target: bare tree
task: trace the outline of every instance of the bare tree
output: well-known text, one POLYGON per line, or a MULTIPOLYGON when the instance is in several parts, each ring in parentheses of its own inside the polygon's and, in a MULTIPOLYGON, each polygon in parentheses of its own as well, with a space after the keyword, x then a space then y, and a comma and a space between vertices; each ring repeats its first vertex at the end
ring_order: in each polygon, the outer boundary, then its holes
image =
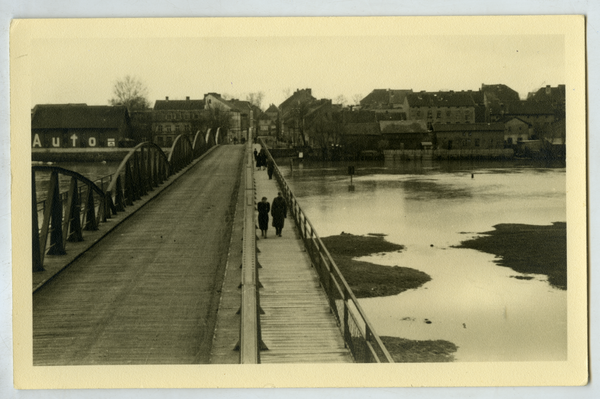
POLYGON ((282 90, 284 95, 285 99, 288 99, 292 94, 292 89, 289 87, 282 90))
POLYGON ((312 136, 320 147, 322 152, 322 156, 324 160, 329 159, 331 155, 330 150, 337 148, 342 144, 346 131, 346 127, 341 113, 333 113, 331 114, 323 114, 312 121, 309 127, 312 136))
POLYGON ((264 98, 264 92, 260 91, 258 92, 252 93, 248 93, 246 97, 246 101, 250 102, 251 104, 256 106, 257 107, 262 110, 261 103, 262 105, 262 101, 264 98))
POLYGON ((109 101, 109 105, 122 105, 126 106, 128 110, 143 109, 149 108, 150 104, 148 98, 148 90, 146 86, 139 78, 127 75, 123 78, 115 81, 113 88, 113 97, 109 101))
POLYGON ((354 104, 356 105, 360 104, 360 102, 363 98, 362 94, 354 94, 352 98, 354 104))
POLYGON ((298 129, 302 138, 303 146, 307 145, 305 133, 305 129, 306 117, 310 110, 310 106, 308 102, 302 102, 298 101, 298 104, 293 108, 292 112, 298 129))
POLYGON ((341 94, 337 96, 334 101, 335 104, 340 104, 343 106, 345 106, 347 103, 348 102, 346 98, 343 94, 341 94))

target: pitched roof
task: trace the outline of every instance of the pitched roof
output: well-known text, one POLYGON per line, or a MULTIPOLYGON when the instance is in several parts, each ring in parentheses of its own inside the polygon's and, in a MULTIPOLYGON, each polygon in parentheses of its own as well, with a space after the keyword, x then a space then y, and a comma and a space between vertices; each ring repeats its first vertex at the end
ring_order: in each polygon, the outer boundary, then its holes
POLYGON ((442 91, 438 92, 424 92, 408 94, 408 102, 410 107, 473 107, 475 103, 472 96, 473 92, 469 91, 453 92, 455 91, 442 91))
POLYGON ((108 128, 117 129, 121 127, 123 123, 129 120, 129 115, 126 107, 121 105, 115 106, 89 106, 85 104, 45 104, 43 105, 36 105, 33 112, 31 124, 32 129, 81 128, 108 128))
POLYGON ((377 116, 374 111, 364 110, 358 111, 347 111, 343 112, 343 116, 344 120, 348 123, 372 123, 377 121, 377 116))
POLYGON ((517 115, 553 115, 554 111, 551 104, 547 102, 521 101, 516 102, 504 103, 494 103, 489 106, 490 114, 517 115))
POLYGON ((489 85, 483 84, 481 90, 485 95, 488 102, 492 101, 509 102, 520 101, 518 92, 503 84, 493 84, 489 85))
POLYGON ((154 107, 154 110, 199 110, 204 109, 204 100, 156 100, 154 107))
POLYGON ((346 135, 374 136, 380 136, 379 123, 347 123, 346 126, 346 135))
POLYGON ((264 112, 269 113, 278 113, 279 111, 279 109, 273 104, 271 104, 267 110, 264 112))
POLYGON ((513 120, 517 120, 528 125, 530 125, 528 122, 518 117, 510 115, 506 115, 496 121, 499 123, 505 123, 505 124, 513 120))
POLYGON ((378 103, 383 104, 387 104, 389 100, 389 95, 387 89, 375 89, 360 101, 360 106, 365 106, 368 104, 374 104, 378 103))
POLYGON ((246 111, 250 111, 252 109, 252 105, 247 101, 235 99, 231 99, 233 100, 228 100, 227 103, 229 103, 234 111, 236 110, 240 112, 246 111))
POLYGON ((391 134, 414 133, 428 133, 426 122, 424 121, 396 121, 390 122, 386 121, 382 121, 380 124, 382 134, 391 134))
POLYGON ((386 106, 393 104, 403 104, 408 94, 413 93, 412 89, 374 89, 374 90, 361 100, 360 99, 360 104, 362 107, 373 108, 387 108, 386 106))
POLYGON ((461 123, 459 124, 433 124, 433 130, 437 132, 474 131, 504 131, 504 123, 461 123))
POLYGON ((547 86, 541 88, 536 92, 532 94, 528 100, 539 101, 565 103, 565 85, 559 85, 556 87, 547 86))
POLYGON ((297 90, 288 98, 281 103, 279 107, 282 111, 284 111, 293 104, 297 102, 311 102, 317 99, 312 96, 312 90, 309 88, 303 89, 297 90))

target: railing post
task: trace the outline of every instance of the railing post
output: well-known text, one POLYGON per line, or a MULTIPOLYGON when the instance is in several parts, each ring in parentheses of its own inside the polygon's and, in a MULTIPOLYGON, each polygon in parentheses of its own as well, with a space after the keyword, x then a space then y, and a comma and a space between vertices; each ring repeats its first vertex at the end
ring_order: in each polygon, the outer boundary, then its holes
POLYGON ((58 172, 53 171, 51 175, 51 183, 52 189, 51 193, 52 197, 51 208, 51 234, 50 243, 51 247, 48 251, 48 255, 63 255, 66 253, 63 246, 63 230, 62 226, 63 212, 63 208, 60 196, 59 189, 58 172))
POLYGON ((40 246, 40 237, 38 216, 37 203, 36 185, 35 176, 35 171, 32 171, 32 182, 31 180, 32 188, 32 271, 35 272, 40 271, 44 271, 40 246))
POLYGON ((348 316, 349 318, 348 299, 348 292, 344 286, 342 293, 343 309, 343 334, 346 345, 349 349, 353 349, 350 346, 351 335, 349 329, 348 316))

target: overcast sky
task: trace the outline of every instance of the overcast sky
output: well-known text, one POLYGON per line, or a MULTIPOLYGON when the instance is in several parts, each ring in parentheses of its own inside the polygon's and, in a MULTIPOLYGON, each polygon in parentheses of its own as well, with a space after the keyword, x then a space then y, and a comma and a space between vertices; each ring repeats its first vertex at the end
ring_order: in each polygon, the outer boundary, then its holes
POLYGON ((201 99, 205 93, 216 92, 242 99, 250 92, 264 91, 263 110, 271 103, 278 105, 286 99, 285 90, 294 91, 299 88, 311 88, 314 97, 335 99, 339 95, 345 96, 350 104, 357 93, 363 97, 376 88, 406 89, 434 91, 441 90, 478 90, 482 84, 506 84, 525 98, 527 93, 546 85, 565 84, 565 51, 563 35, 474 35, 412 36, 241 37, 136 38, 34 39, 32 51, 32 105, 46 103, 86 103, 92 105, 108 105, 114 81, 128 74, 138 77, 148 86, 150 103, 167 96, 171 99, 201 99))

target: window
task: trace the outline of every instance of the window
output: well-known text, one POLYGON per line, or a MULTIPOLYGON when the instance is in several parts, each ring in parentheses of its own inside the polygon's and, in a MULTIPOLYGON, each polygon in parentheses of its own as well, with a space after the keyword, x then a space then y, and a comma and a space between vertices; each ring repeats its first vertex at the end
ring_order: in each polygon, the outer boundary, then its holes
POLYGON ((477 148, 478 147, 480 146, 480 141, 479 139, 475 139, 474 144, 477 148))
POLYGON ((470 114, 467 110, 465 113, 465 121, 469 121, 470 119, 470 114))
POLYGON ((180 130, 180 126, 179 125, 175 125, 175 132, 179 132, 180 130))
POLYGON ((161 125, 157 125, 156 127, 156 131, 158 132, 162 132, 163 128, 163 126, 161 125))
POLYGON ((427 118, 430 119, 432 119, 432 110, 429 110, 427 114, 427 118))
POLYGON ((184 115, 184 119, 188 120, 190 116, 189 113, 185 113, 184 115))
POLYGON ((421 117, 421 111, 417 111, 416 113, 417 117, 421 117))
POLYGON ((437 112, 437 118, 440 119, 442 115, 442 113, 439 109, 437 112))
POLYGON ((166 127, 166 131, 170 133, 171 131, 171 125, 167 125, 166 127))
POLYGON ((446 111, 446 116, 449 117, 451 116, 451 111, 449 110, 446 111))

